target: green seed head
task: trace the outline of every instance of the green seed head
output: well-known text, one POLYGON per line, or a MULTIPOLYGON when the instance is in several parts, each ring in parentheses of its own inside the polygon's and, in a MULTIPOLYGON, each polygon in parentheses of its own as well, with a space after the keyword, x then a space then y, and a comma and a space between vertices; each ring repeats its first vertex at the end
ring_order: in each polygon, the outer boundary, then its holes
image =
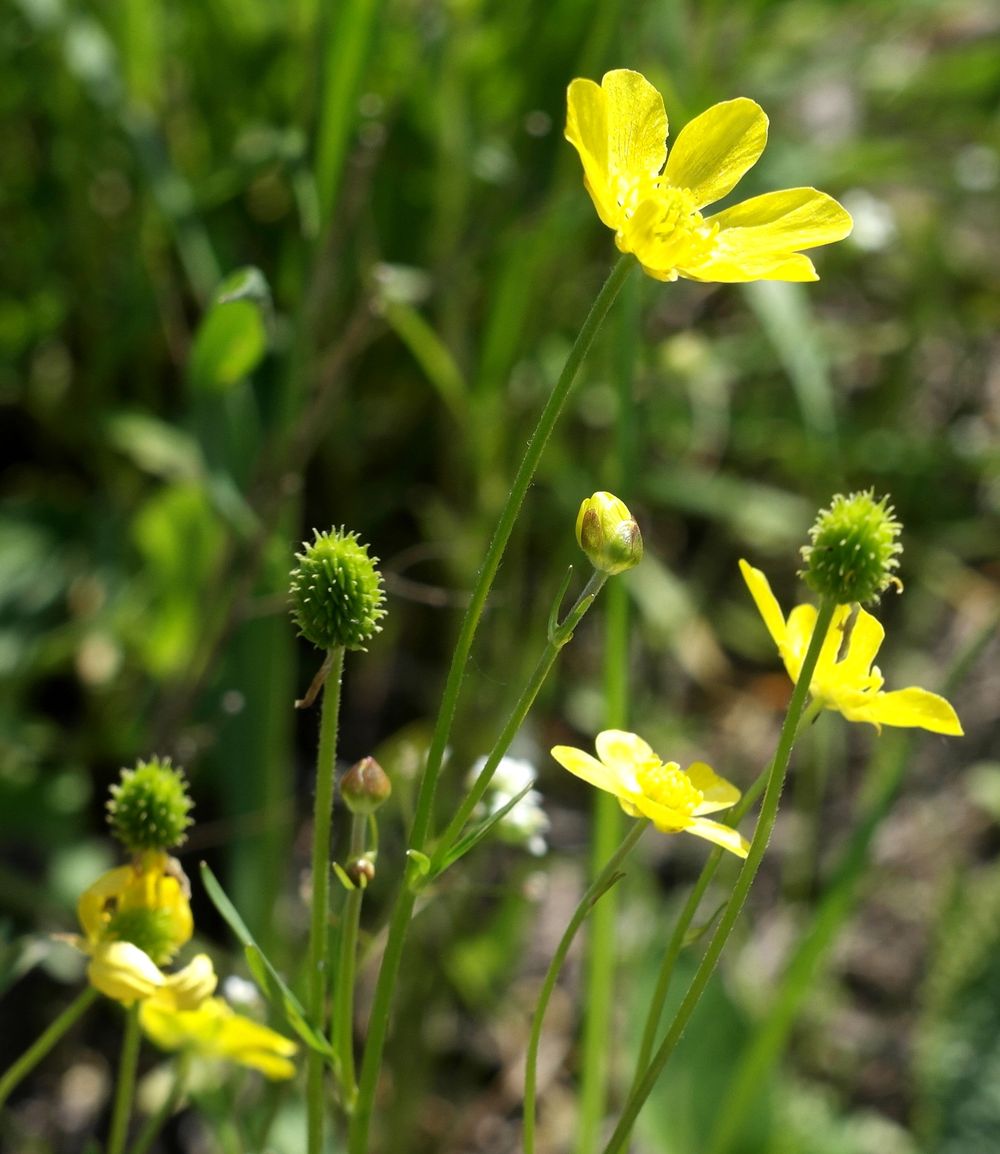
POLYGON ((299 563, 291 574, 292 615, 301 635, 323 650, 341 646, 350 649, 361 649, 381 628, 380 621, 385 615, 381 574, 376 567, 377 558, 368 557, 368 547, 360 543, 356 534, 342 528, 328 533, 314 531, 315 541, 303 544, 303 552, 295 555, 299 563))
POLYGON ((576 524, 576 531, 578 543, 595 569, 610 575, 618 574, 632 568, 642 560, 643 544, 639 527, 625 504, 612 494, 601 491, 584 500, 581 505, 576 524))
POLYGON ((123 769, 120 782, 111 786, 111 797, 107 803, 108 819, 112 833, 131 854, 151 850, 166 850, 181 845, 186 839, 186 830, 192 823, 189 813, 193 803, 187 791, 187 783, 182 768, 172 766, 169 758, 154 758, 148 762, 138 761, 135 769, 123 769))
POLYGON ((897 539, 901 529, 886 496, 876 501, 870 490, 851 494, 847 497, 837 494, 828 509, 821 510, 810 532, 811 543, 801 549, 806 568, 799 573, 814 592, 835 599, 838 604, 875 602, 890 584, 900 584, 894 573, 902 548, 897 539))

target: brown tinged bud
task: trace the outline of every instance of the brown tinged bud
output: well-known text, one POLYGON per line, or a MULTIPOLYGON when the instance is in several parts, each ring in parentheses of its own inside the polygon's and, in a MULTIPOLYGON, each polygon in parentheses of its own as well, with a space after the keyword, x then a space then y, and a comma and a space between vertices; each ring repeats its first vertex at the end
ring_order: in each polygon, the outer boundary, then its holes
POLYGON ((363 758, 347 771, 341 781, 341 795, 348 808, 352 813, 365 815, 374 813, 391 796, 392 788, 390 780, 375 758, 368 756, 363 758))
POLYGON ((375 879, 375 866, 370 857, 364 856, 352 860, 346 864, 345 872, 350 881, 359 889, 363 889, 375 879))

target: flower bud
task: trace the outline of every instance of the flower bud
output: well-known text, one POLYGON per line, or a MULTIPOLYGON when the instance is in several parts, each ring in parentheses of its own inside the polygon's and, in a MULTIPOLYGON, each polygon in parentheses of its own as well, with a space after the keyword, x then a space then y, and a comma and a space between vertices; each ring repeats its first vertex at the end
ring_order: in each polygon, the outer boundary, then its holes
POLYGON ((354 859, 347 863, 345 873, 352 883, 359 889, 363 889, 375 879, 375 865, 370 856, 363 856, 354 859))
POLYGON ((799 573, 813 591, 842 605, 877 601, 881 593, 891 584, 900 582, 894 574, 902 548, 897 539, 901 529, 886 496, 876 501, 871 490, 852 494, 846 497, 837 493, 828 509, 821 510, 810 532, 811 543, 800 550, 807 568, 799 573))
POLYGON ((349 810, 356 814, 372 814, 390 797, 392 790, 391 781, 375 759, 368 756, 363 758, 346 772, 340 783, 341 795, 349 810))
POLYGON ((304 552, 295 554, 299 564, 291 573, 292 616, 301 634, 322 650, 342 646, 349 649, 361 649, 381 628, 380 621, 385 615, 381 574, 376 567, 377 558, 368 557, 368 547, 360 543, 356 534, 342 528, 328 533, 314 531, 315 541, 303 545, 304 552))
POLYGON ((641 561, 643 554, 642 538, 638 525, 624 503, 612 494, 601 491, 582 501, 576 524, 576 532, 578 543, 595 569, 610 575, 618 574, 632 568, 641 561))
POLYGON ((169 758, 160 759, 155 757, 148 762, 138 761, 135 769, 122 769, 120 782, 111 786, 111 797, 107 803, 108 819, 112 833, 129 852, 160 851, 178 846, 186 840, 186 830, 192 823, 189 813, 193 804, 187 790, 187 783, 182 768, 172 766, 169 758))

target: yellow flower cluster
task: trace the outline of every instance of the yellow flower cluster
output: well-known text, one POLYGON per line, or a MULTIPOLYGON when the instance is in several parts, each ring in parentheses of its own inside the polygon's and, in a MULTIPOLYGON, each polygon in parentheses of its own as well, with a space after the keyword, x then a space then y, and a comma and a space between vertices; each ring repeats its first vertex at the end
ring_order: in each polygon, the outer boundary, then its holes
POLYGON ((613 230, 619 250, 635 254, 647 275, 669 282, 681 277, 706 282, 743 282, 759 280, 812 281, 818 279, 813 263, 800 251, 841 240, 851 232, 852 219, 833 197, 809 187, 769 192, 705 217, 701 210, 728 195, 765 150, 769 119, 755 101, 742 97, 714 105, 686 125, 667 154, 668 123, 662 96, 639 72, 616 69, 605 74, 600 85, 588 79, 574 79, 569 87, 566 138, 579 152, 586 185, 600 219, 613 230))
POLYGON ((192 936, 193 925, 187 880, 179 864, 162 851, 154 851, 137 856, 133 863, 106 872, 80 896, 77 913, 85 936, 75 942, 90 958, 87 973, 91 984, 103 994, 127 1006, 139 1003, 139 1024, 154 1043, 167 1050, 188 1049, 208 1057, 224 1058, 258 1070, 273 1079, 291 1078, 296 1070, 291 1060, 298 1046, 276 1032, 233 1012, 223 1000, 212 996, 218 981, 211 959, 205 954, 196 955, 184 968, 169 974, 161 969, 192 936))

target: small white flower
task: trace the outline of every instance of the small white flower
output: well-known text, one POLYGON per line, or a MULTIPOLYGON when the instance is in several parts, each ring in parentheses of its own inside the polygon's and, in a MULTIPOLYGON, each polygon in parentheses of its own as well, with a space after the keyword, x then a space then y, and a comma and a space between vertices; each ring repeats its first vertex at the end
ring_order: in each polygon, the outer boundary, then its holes
MULTIPOLYGON (((551 825, 543 807, 543 797, 539 791, 532 789, 497 823, 497 831, 501 838, 510 844, 523 846, 534 856, 543 856, 548 848, 545 836, 551 825)), ((532 764, 522 759, 503 757, 500 762, 478 811, 480 817, 486 818, 498 812, 525 788, 535 782, 537 774, 532 764)), ((469 774, 470 784, 476 780, 486 763, 486 757, 481 757, 473 765, 469 774)))

